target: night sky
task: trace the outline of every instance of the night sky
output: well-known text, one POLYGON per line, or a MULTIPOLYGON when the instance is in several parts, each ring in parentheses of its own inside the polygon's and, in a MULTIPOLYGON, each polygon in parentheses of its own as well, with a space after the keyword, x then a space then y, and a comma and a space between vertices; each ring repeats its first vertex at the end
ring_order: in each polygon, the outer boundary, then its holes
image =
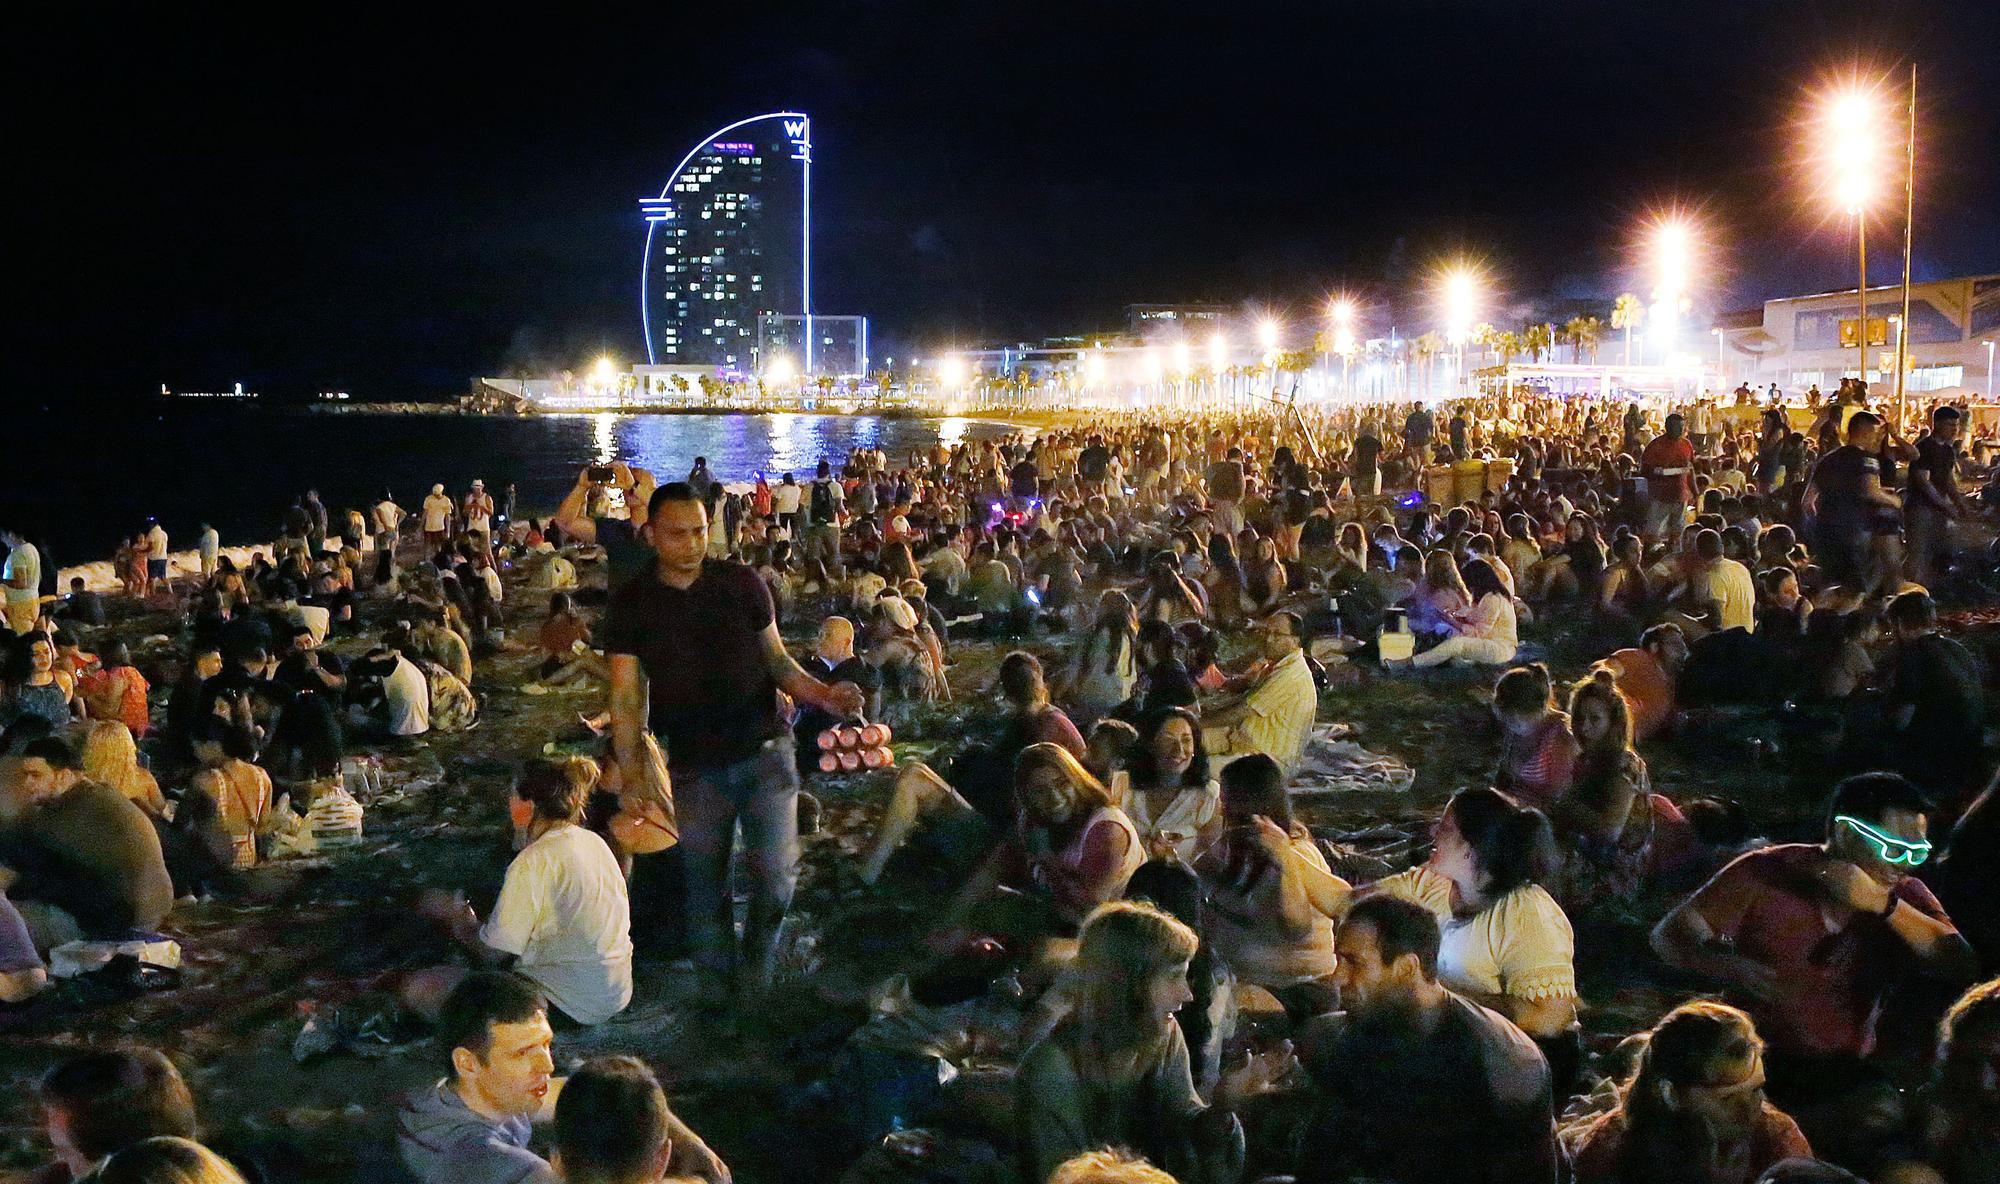
MULTIPOLYGON (((144 17, 105 5, 90 16, 15 13, 8 52, 14 189, 28 198, 10 233, 14 381, 107 397, 244 382, 280 397, 338 385, 372 400, 455 395, 473 374, 582 363, 600 351, 643 361, 635 291, 643 231, 637 207, 700 136, 741 116, 792 106, 815 117, 816 311, 873 317, 878 354, 1120 325, 1128 301, 1256 300, 1303 318, 1337 287, 1369 297, 1369 331, 1430 328, 1423 276, 1439 257, 1462 249, 1484 258, 1507 298, 1495 322, 1538 301, 1610 296, 1629 287, 1634 228, 1648 210, 1676 200, 1700 208, 1714 235, 1717 274, 1697 312, 1853 283, 1851 236, 1804 196, 1792 145, 1804 92, 1858 62, 1921 73, 1922 160, 1916 269, 1919 278, 2000 270, 2000 5, 1984 2, 1068 4, 826 3, 805 7, 717 4, 732 16, 700 18, 674 0, 630 14, 558 4, 527 10, 285 6, 282 28, 167 5, 144 17)), ((1899 217, 1874 231, 1875 282, 1897 278, 1899 217)))

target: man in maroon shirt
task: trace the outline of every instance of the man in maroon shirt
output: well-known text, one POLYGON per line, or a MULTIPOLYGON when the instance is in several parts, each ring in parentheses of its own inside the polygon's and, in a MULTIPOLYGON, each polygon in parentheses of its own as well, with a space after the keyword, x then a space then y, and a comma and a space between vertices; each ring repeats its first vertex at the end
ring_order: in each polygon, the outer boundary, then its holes
POLYGON ((843 719, 860 715, 864 694, 850 682, 827 685, 803 671, 782 644, 768 587, 751 567, 705 557, 709 525, 705 508, 690 486, 677 482, 661 486, 651 498, 646 525, 657 563, 649 578, 634 576, 612 594, 602 636, 610 663, 614 753, 621 770, 645 783, 652 775, 640 738, 649 727, 667 754, 684 851, 688 934, 698 968, 726 984, 739 959, 726 883, 737 824, 742 826, 753 897, 740 953, 745 971, 739 985, 754 992, 769 983, 778 929, 789 906, 796 875, 798 776, 787 728, 780 713, 779 693, 843 719))
POLYGON ((1664 434, 1653 439, 1643 451, 1640 460, 1642 476, 1646 479, 1650 502, 1644 532, 1649 542, 1657 542, 1669 533, 1678 534, 1684 522, 1693 491, 1694 449, 1685 436, 1685 419, 1680 413, 1667 416, 1664 434))
POLYGON ((1927 799, 1900 774, 1876 772, 1849 777, 1834 788, 1823 844, 1781 844, 1749 852, 1735 860, 1661 921, 1652 936, 1654 948, 1668 963, 1721 982, 1744 998, 1769 1046, 1767 1065, 1773 1098, 1799 1118, 1817 1148, 1823 1142, 1810 1116, 1831 1127, 1829 1143, 1854 1130, 1852 1106, 1872 1092, 1873 1076, 1862 1062, 1874 1049, 1877 1017, 1908 967, 1958 988, 1973 981, 1977 968, 1974 953, 1925 884, 1908 874, 1928 857, 1927 799))

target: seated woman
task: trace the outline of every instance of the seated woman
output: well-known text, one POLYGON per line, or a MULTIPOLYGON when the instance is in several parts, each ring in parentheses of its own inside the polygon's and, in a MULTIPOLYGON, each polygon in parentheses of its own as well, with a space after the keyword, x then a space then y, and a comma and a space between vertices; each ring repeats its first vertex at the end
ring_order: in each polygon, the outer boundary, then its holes
POLYGON ((1210 1106, 1196 1092, 1187 1043, 1173 1016, 1192 997, 1186 974, 1200 944, 1193 930, 1153 906, 1119 900, 1092 913, 1084 927, 1075 963, 1080 999, 1072 1014, 1047 1037, 1027 1049, 1015 1079, 1015 1122, 1023 1180, 1045 1181, 1059 1164, 1082 1152, 1107 1145, 1127 1147, 1168 1170, 1183 1184, 1235 1184, 1243 1169, 1243 1135, 1232 1111, 1243 1101, 1264 1091, 1290 1065, 1290 1048, 1257 1058, 1220 1078, 1210 1106))
POLYGON ((1508 669, 1495 683, 1493 711, 1504 732, 1494 785, 1545 811, 1569 790, 1578 750, 1568 719, 1557 707, 1548 668, 1539 662, 1508 669))
POLYGON ((1717 1001, 1697 1000, 1676 1007, 1647 1033, 1633 1071, 1620 1088, 1615 1108, 1593 1119, 1571 1138, 1577 1184, 1633 1184, 1655 1181, 1683 1184, 1750 1184, 1775 1163, 1792 1157, 1809 1158, 1813 1150, 1795 1122, 1764 1098, 1763 1045, 1748 1014, 1717 1001))
POLYGON ((542 686, 567 688, 587 685, 593 680, 601 684, 609 684, 609 671, 602 658, 590 647, 591 633, 588 622, 575 608, 571 597, 565 592, 553 592, 549 599, 549 615, 538 631, 537 646, 543 656, 538 675, 542 686))
POLYGON ((1067 699, 1086 719, 1095 720, 1104 717, 1130 697, 1138 674, 1137 650, 1139 625, 1135 608, 1126 593, 1115 588, 1106 590, 1101 596, 1095 620, 1073 652, 1073 659, 1067 682, 1067 699))
POLYGON ((1259 752, 1232 761, 1222 772, 1222 834, 1195 865, 1207 895, 1203 935, 1240 980, 1269 990, 1285 1007, 1295 1027, 1338 1006, 1338 991, 1334 984, 1333 918, 1344 913, 1351 893, 1348 883, 1332 873, 1311 832, 1293 819, 1281 769, 1273 758, 1259 752))
POLYGON ((1543 885, 1555 877, 1557 861, 1552 831, 1546 815, 1493 788, 1474 788, 1454 794, 1432 832, 1434 847, 1428 862, 1372 885, 1368 891, 1390 893, 1430 909, 1443 927, 1437 974, 1447 987, 1506 1016, 1539 1044, 1548 1058, 1558 1098, 1562 1098, 1580 1063, 1573 933, 1568 917, 1543 885))
POLYGON ((923 764, 908 765, 899 776, 894 800, 861 870, 865 880, 879 877, 890 856, 925 820, 934 823, 936 857, 952 871, 971 869, 933 936, 933 946, 955 949, 980 932, 997 932, 1026 940, 1071 931, 1098 904, 1117 898, 1145 855, 1136 829, 1109 793, 1064 747, 1042 742, 1022 750, 1014 772, 1015 817, 1011 835, 1001 834, 940 777, 923 764), (1003 897, 1001 887, 1018 890, 1003 897))
POLYGON ((152 773, 138 764, 138 752, 132 734, 125 724, 112 720, 99 720, 91 723, 85 732, 81 748, 84 778, 109 786, 118 791, 154 818, 164 817, 166 803, 157 780, 152 773))
POLYGON ((1260 616, 1279 607, 1284 601, 1288 588, 1288 580, 1285 568, 1278 560, 1276 542, 1270 537, 1257 537, 1254 553, 1244 567, 1242 596, 1244 611, 1251 616, 1260 616))
POLYGON ((1410 630, 1421 638, 1434 638, 1451 635, 1455 631, 1454 618, 1472 608, 1473 598, 1450 551, 1440 549, 1432 552, 1424 559, 1421 586, 1408 600, 1408 618, 1410 630))
POLYGON ((1473 560, 1467 564, 1462 574, 1464 584, 1473 600, 1469 609, 1448 615, 1447 623, 1455 632, 1437 645, 1415 656, 1412 663, 1417 667, 1428 667, 1454 661, 1482 665, 1499 665, 1513 660, 1518 650, 1518 628, 1514 602, 1493 568, 1483 560, 1473 560))
POLYGON ((5 725, 24 715, 38 716, 56 730, 67 726, 74 714, 76 702, 75 679, 56 666, 56 649, 52 636, 45 632, 33 631, 23 635, 14 646, 4 673, 4 690, 0 690, 0 725, 5 725))
POLYGON ((258 837, 271 828, 273 789, 269 774, 255 763, 259 748, 253 731, 240 725, 221 728, 218 736, 195 746, 202 768, 193 778, 191 791, 214 805, 214 824, 230 843, 229 866, 240 869, 258 864, 258 837))
POLYGON ((1693 854, 1694 835, 1678 808, 1665 796, 1650 793, 1646 763, 1633 749, 1630 705, 1607 670, 1600 670, 1574 687, 1569 700, 1569 717, 1580 749, 1570 789, 1552 806, 1551 818, 1560 841, 1569 849, 1563 876, 1563 901, 1572 912, 1608 898, 1629 902, 1637 897, 1656 868, 1674 869, 1693 854))
POLYGON ((1214 838, 1219 820, 1219 787, 1211 777, 1209 761, 1195 716, 1185 708, 1161 707, 1143 713, 1137 725, 1138 740, 1122 804, 1139 833, 1144 848, 1151 858, 1175 857, 1184 862, 1192 862, 1198 850, 1214 838))
MULTIPOLYGON (((629 901, 618 861, 603 838, 583 825, 586 807, 600 777, 597 765, 584 757, 532 762, 516 787, 515 798, 527 808, 526 844, 510 865, 491 914, 483 926, 462 893, 429 895, 420 905, 479 965, 508 968, 536 984, 554 1006, 575 1023, 594 1025, 609 1019, 629 1005, 633 991, 629 901)), ((400 994, 405 1005, 433 1020, 447 995, 469 972, 463 967, 418 971, 405 978, 400 994)))
POLYGON ((930 631, 913 607, 900 596, 886 592, 873 603, 874 618, 863 660, 880 671, 885 696, 904 703, 930 703, 945 697, 948 685, 939 652, 925 635, 930 631))
POLYGON ((1641 536, 1628 533, 1619 536, 1612 545, 1612 563, 1605 571, 1599 588, 1598 607, 1606 613, 1637 620, 1642 618, 1650 602, 1650 591, 1644 564, 1644 545, 1641 536))
POLYGON ((1244 613, 1246 577, 1233 536, 1222 531, 1211 535, 1207 549, 1208 571, 1201 581, 1212 619, 1221 626, 1240 621, 1244 613))

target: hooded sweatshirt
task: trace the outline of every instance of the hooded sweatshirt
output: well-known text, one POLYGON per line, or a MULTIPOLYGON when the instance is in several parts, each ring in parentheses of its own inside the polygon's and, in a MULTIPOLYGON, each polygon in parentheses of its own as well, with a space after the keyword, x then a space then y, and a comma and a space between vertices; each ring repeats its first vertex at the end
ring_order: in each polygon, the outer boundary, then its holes
POLYGON ((447 1079, 410 1093, 397 1119, 398 1147, 403 1162, 423 1184, 559 1184, 559 1179, 547 1162, 529 1150, 531 1122, 521 1116, 495 1123, 472 1111, 447 1079))

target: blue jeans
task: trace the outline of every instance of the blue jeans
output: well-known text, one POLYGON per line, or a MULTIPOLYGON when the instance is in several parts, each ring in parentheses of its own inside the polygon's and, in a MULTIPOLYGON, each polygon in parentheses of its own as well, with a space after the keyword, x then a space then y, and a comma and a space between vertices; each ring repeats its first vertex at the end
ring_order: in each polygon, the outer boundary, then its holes
POLYGON ((758 755, 721 767, 670 770, 684 858, 688 941, 698 968, 728 975, 738 962, 729 878, 731 856, 739 823, 742 831, 745 863, 751 882, 750 909, 741 944, 741 958, 751 976, 745 981, 764 986, 773 974, 778 931, 793 896, 799 852, 797 824, 798 773, 789 736, 767 741, 758 755))

